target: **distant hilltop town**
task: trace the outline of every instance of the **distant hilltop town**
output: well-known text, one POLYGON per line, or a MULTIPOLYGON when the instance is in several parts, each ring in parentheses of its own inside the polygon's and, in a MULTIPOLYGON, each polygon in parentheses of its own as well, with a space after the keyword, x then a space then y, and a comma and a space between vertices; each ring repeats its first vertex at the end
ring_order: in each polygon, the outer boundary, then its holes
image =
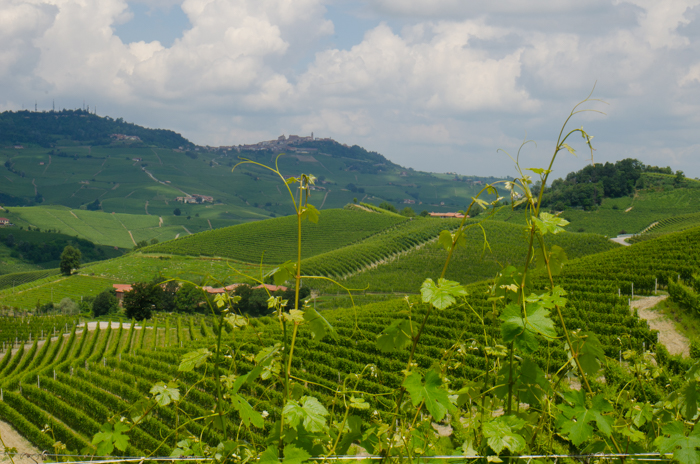
MULTIPOLYGON (((289 135, 288 137, 280 135, 277 139, 259 142, 254 144, 243 144, 231 146, 222 146, 218 147, 219 150, 234 151, 250 151, 273 150, 296 152, 306 152, 317 151, 314 148, 298 147, 301 143, 316 141, 321 141, 336 142, 331 138, 315 138, 313 132, 308 136, 289 135)), ((206 147, 210 149, 215 147, 206 147)))

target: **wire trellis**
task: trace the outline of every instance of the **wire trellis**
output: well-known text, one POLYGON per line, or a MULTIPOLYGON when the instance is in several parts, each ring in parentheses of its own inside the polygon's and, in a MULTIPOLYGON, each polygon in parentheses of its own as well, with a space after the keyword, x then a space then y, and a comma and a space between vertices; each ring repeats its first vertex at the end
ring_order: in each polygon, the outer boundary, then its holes
MULTIPOLYGON (((212 461, 216 459, 209 457, 203 457, 183 456, 179 457, 165 456, 156 457, 136 456, 109 456, 102 458, 96 458, 91 455, 75 455, 40 453, 14 453, 6 451, 0 451, 0 456, 11 456, 15 458, 25 458, 32 459, 37 463, 45 458, 56 460, 63 458, 90 458, 86 460, 71 460, 71 464, 109 464, 153 461, 160 462, 195 462, 212 461)), ((551 459, 555 460, 569 458, 588 461, 593 460, 602 460, 626 458, 638 461, 659 461, 668 462, 672 461, 672 455, 659 453, 597 453, 595 454, 573 454, 539 455, 498 456, 499 459, 527 460, 528 463, 534 459, 551 459)), ((392 460, 441 461, 465 462, 477 459, 486 459, 493 456, 465 455, 410 456, 396 455, 388 458, 392 460)), ((313 461, 344 461, 381 460, 388 457, 375 455, 342 455, 338 456, 319 456, 308 458, 313 461)))

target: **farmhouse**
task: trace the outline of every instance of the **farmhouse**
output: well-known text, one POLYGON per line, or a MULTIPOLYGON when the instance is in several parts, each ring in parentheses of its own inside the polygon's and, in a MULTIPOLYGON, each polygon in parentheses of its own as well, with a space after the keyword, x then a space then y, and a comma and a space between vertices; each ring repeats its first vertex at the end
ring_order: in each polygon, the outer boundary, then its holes
POLYGON ((455 218, 460 219, 465 217, 464 214, 458 213, 449 212, 445 213, 437 213, 431 212, 429 217, 444 218, 455 218))
POLYGON ((9 219, 1 217, 0 218, 0 226, 13 226, 9 219))
POLYGON ((176 201, 191 204, 207 202, 213 203, 214 199, 212 196, 203 195, 197 194, 185 196, 180 197, 176 197, 176 201))

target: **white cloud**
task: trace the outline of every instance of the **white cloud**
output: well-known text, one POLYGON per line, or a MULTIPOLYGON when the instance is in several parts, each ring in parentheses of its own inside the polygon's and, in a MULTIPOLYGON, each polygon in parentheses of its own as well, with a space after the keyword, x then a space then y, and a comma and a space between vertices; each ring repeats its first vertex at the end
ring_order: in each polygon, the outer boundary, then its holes
MULTIPOLYGON (((79 106, 83 99, 98 105, 104 112, 150 126, 171 128, 201 144, 249 143, 284 133, 314 134, 380 151, 395 161, 430 170, 499 173, 503 163, 493 163, 496 148, 516 149, 525 133, 547 145, 573 104, 598 83, 596 95, 609 100, 608 117, 580 118, 601 142, 600 158, 637 154, 647 163, 655 156, 675 157, 673 162, 686 163, 700 175, 700 165, 689 155, 699 146, 695 129, 700 119, 700 38, 692 33, 698 26, 692 9, 700 0, 597 0, 590 2, 552 0, 489 2, 417 0, 380 0, 359 4, 365 17, 374 18, 360 41, 345 49, 328 48, 324 37, 341 33, 346 25, 333 25, 325 8, 329 0, 132 0, 155 10, 181 7, 191 24, 169 48, 160 41, 123 43, 113 29, 132 15, 127 0, 5 0, 0 3, 0 107, 17 109, 44 97, 70 107, 79 106)), ((567 161, 561 166, 575 166, 582 161, 567 161)))

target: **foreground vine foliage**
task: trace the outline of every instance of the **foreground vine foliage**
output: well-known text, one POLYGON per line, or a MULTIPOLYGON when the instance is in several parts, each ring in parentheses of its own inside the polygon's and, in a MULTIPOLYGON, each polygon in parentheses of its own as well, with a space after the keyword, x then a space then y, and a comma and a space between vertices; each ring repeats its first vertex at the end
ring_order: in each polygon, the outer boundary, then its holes
POLYGON ((247 160, 279 176, 288 190, 297 218, 297 259, 253 280, 262 283, 271 277, 278 284, 292 280, 296 289, 293 302, 270 296, 268 306, 279 322, 282 342, 270 344, 254 356, 246 356, 235 334, 249 328, 250 321, 236 311, 237 298, 221 293, 211 308, 217 322, 210 346, 185 354, 178 368, 183 376, 199 378, 188 391, 181 391, 175 383, 153 385, 150 396, 132 407, 127 415, 111 418, 93 438, 94 454, 107 455, 127 449, 132 429, 161 408, 173 408, 180 424, 174 431, 177 444, 172 456, 208 457, 221 462, 299 463, 364 452, 388 462, 420 461, 422 457, 441 455, 484 462, 498 462, 520 456, 599 453, 616 454, 621 462, 634 453, 661 452, 684 464, 700 464, 700 432, 698 411, 700 364, 695 364, 661 402, 647 399, 644 385, 661 374, 652 353, 624 352, 630 380, 620 386, 604 378, 612 370, 595 333, 568 330, 563 311, 568 305, 566 291, 554 281, 566 262, 566 254, 559 246, 546 247, 544 236, 562 232, 568 221, 540 209, 542 195, 557 156, 563 151, 575 152, 568 139, 580 135, 592 154, 591 136, 582 128, 568 129, 569 121, 595 100, 589 98, 577 104, 563 124, 548 168, 521 168, 519 154, 513 159, 519 176, 514 181, 485 187, 470 203, 467 214, 475 207, 495 211, 500 199, 497 188, 507 192, 514 206, 527 210, 525 229, 528 251, 520 266, 507 266, 495 277, 489 291, 490 311, 481 313, 468 304, 466 287, 444 278, 456 247, 464 246, 466 227, 480 227, 480 222, 467 224, 466 217, 455 230, 443 230, 437 240, 447 253, 441 274, 422 282, 420 299, 407 298, 405 316, 389 323, 376 338, 376 347, 384 353, 408 351, 400 388, 382 399, 385 411, 372 411, 371 403, 380 394, 359 390, 363 378, 378 375, 373 364, 346 376, 335 390, 310 382, 291 373, 299 328, 306 325, 315 339, 338 336, 326 319, 298 296, 302 280, 329 278, 303 275, 301 267, 301 225, 303 220, 318 221, 321 213, 308 201, 315 178, 306 174, 286 179, 279 170, 247 160), (461 334, 429 368, 420 367, 414 357, 431 314, 470 310, 481 323, 483 335, 468 339, 461 334), (206 416, 189 417, 183 402, 199 385, 212 379, 216 389, 217 407, 206 416), (244 391, 256 388, 281 390, 283 399, 278 411, 258 411, 247 401, 244 391), (453 371, 467 355, 476 353, 483 358, 483 373, 453 390, 453 371), (194 421, 221 430, 228 439, 214 448, 186 431, 194 421), (543 345, 563 345, 569 359, 562 365, 543 365, 533 356, 543 345), (532 276, 546 276, 545 288, 532 285, 532 276), (491 204, 478 197, 485 192, 498 196, 491 204), (233 430, 227 429, 227 418, 237 418, 239 426, 233 430), (244 373, 238 365, 244 362, 254 365, 244 373), (500 337, 491 336, 493 326, 500 327, 500 337))

